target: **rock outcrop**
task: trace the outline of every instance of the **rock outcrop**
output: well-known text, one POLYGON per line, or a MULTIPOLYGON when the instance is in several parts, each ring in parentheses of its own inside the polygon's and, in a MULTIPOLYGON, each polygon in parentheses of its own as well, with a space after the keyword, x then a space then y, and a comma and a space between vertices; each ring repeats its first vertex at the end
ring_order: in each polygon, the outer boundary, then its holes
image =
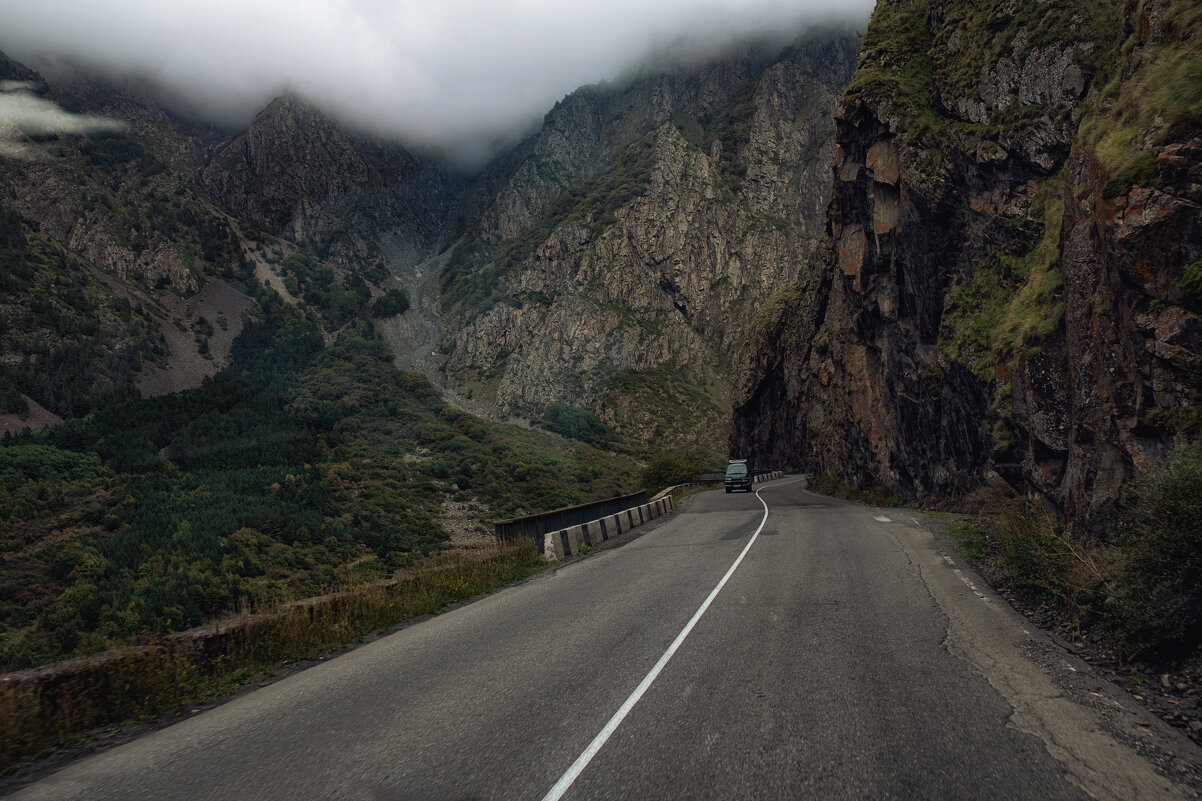
POLYGON ((136 394, 157 394, 195 386, 222 367, 230 343, 255 305, 225 281, 250 281, 252 267, 292 300, 313 305, 331 329, 366 309, 392 282, 388 270, 413 265, 436 252, 462 199, 465 179, 432 161, 414 156, 400 146, 349 133, 316 109, 290 96, 276 100, 243 132, 232 136, 182 121, 162 109, 147 91, 66 72, 49 85, 35 72, 0 55, 1 91, 22 93, 49 109, 59 104, 81 114, 71 134, 27 136, 13 129, 20 152, 0 152, 0 228, 5 232, 4 297, 0 297, 0 329, 6 336, 0 355, 0 405, 23 412, 22 392, 61 416, 80 415, 104 402, 136 394))
POLYGON ((1197 106, 1174 89, 1154 93, 1155 85, 1202 86, 1187 45, 1199 22, 1197 9, 1153 0, 1136 10, 1117 2, 1100 3, 1093 12, 1030 1, 993 9, 953 0, 902 0, 877 5, 856 74, 838 110, 834 190, 827 216, 827 237, 795 286, 759 322, 739 360, 730 448, 771 465, 838 474, 858 484, 881 484, 910 497, 953 494, 1001 477, 1017 490, 1059 508, 1078 526, 1104 527, 1123 482, 1160 458, 1175 434, 1197 434, 1202 260, 1202 217, 1197 106))
POLYGON ((457 232, 462 235, 443 282, 448 334, 437 357, 444 381, 485 414, 538 416, 553 402, 584 406, 634 440, 656 447, 695 445, 716 453, 724 448, 730 363, 755 310, 773 291, 794 279, 813 238, 820 233, 830 185, 834 101, 850 76, 857 40, 846 31, 811 35, 781 53, 750 48, 712 64, 640 77, 621 88, 589 87, 569 95, 551 111, 536 135, 490 167, 472 192, 457 232))
POLYGON ((432 161, 414 156, 402 146, 349 132, 315 107, 292 95, 276 99, 241 133, 216 150, 199 174, 200 183, 237 215, 260 224, 271 234, 316 248, 321 255, 352 269, 380 259, 379 237, 383 234, 398 235, 411 262, 429 256, 441 241, 462 197, 462 178, 432 161))
MULTIPOLYGON (((138 377, 147 370, 169 371, 174 357, 193 361, 194 384, 220 367, 222 353, 210 349, 208 338, 192 328, 200 320, 183 312, 209 281, 231 275, 243 257, 240 240, 228 214, 195 190, 192 177, 201 149, 196 140, 137 88, 120 87, 77 76, 48 84, 36 73, 0 55, 1 91, 17 93, 48 114, 73 121, 64 134, 8 129, 3 135, 21 146, 0 156, 0 285, 0 407, 21 414, 40 405, 64 418, 83 414, 102 403, 138 393, 138 377), (186 353, 173 346, 172 339, 183 343, 186 353)), ((236 334, 240 320, 221 320, 236 334)))

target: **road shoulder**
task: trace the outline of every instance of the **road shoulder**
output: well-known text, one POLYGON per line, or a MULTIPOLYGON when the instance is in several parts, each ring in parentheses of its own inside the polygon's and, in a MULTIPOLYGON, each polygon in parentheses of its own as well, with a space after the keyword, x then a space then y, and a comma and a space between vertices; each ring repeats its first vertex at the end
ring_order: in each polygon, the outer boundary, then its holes
POLYGON ((1149 714, 1093 667, 1054 642, 1050 636, 1017 612, 976 574, 938 526, 896 510, 877 510, 890 521, 895 541, 919 571, 926 586, 949 620, 946 648, 978 670, 1014 709, 1010 725, 1039 738, 1080 788, 1097 799, 1199 798, 1202 781, 1202 750, 1186 737, 1149 714))

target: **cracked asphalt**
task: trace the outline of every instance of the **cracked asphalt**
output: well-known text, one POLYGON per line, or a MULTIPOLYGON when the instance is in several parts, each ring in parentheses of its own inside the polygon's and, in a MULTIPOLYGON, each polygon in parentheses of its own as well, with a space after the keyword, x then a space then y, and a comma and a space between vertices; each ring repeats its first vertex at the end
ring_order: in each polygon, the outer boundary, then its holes
MULTIPOLYGON (((568 799, 864 799, 1146 799, 1199 797, 1202 749, 1160 722, 1011 609, 976 577, 946 540, 909 511, 873 509, 807 493, 800 478, 759 485, 770 511, 759 536, 674 655, 561 797, 568 799)), ((626 701, 737 559, 765 516, 757 496, 717 491, 693 496, 680 511, 618 548, 603 549, 505 590, 417 624, 180 723, 75 763, 17 792, 21 799, 542 799, 626 701)))

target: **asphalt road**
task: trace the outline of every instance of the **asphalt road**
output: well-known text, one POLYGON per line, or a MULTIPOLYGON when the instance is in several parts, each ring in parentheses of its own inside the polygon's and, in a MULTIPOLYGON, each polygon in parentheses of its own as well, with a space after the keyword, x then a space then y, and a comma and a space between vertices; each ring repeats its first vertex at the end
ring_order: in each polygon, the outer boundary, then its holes
POLYGON ((908 511, 877 510, 809 494, 795 477, 759 486, 769 513, 756 495, 705 492, 622 547, 594 553, 519 585, 415 625, 165 729, 68 766, 15 794, 20 799, 361 799, 368 801, 459 799, 799 799, 1140 799, 1197 797, 1201 749, 1157 721, 1022 619, 980 583, 943 539, 908 511), (610 735, 571 781, 562 778, 610 723, 610 735), (699 619, 694 616, 725 576, 726 580, 699 619), (628 713, 616 726, 611 720, 626 702, 628 713))

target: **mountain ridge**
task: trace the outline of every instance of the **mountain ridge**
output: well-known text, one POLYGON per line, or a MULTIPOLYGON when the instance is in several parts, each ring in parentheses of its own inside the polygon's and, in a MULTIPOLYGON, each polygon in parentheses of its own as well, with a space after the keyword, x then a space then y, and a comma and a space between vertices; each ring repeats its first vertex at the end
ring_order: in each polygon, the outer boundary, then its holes
MULTIPOLYGON (((301 98, 283 95, 264 108, 243 131, 216 140, 210 132, 194 140, 147 97, 83 80, 52 90, 76 108, 136 117, 123 157, 151 130, 156 138, 127 179, 163 187, 143 200, 149 210, 169 194, 185 200, 225 241, 220 264, 178 258, 170 241, 107 256, 104 226, 78 224, 79 208, 50 181, 51 203, 63 206, 54 236, 70 243, 68 227, 99 242, 81 255, 122 284, 139 277, 148 302, 180 311, 147 317, 159 354, 132 372, 160 373, 174 362, 182 381, 138 379, 144 391, 187 386, 217 370, 228 337, 209 334, 213 317, 187 306, 207 282, 267 281, 289 302, 316 305, 330 332, 386 291, 407 288, 412 311, 384 324, 396 352, 410 365, 432 334, 443 333, 442 344, 423 367, 464 405, 488 416, 540 418, 552 404, 572 404, 655 449, 691 444, 717 456, 725 431, 729 361, 745 325, 740 309, 752 307, 795 274, 794 257, 818 231, 829 180, 824 162, 833 99, 848 79, 856 42, 847 32, 826 30, 773 50, 751 43, 718 60, 645 73, 617 86, 585 86, 558 102, 532 137, 496 158, 474 181, 401 147, 350 132, 301 98), (444 263, 440 308, 431 308, 426 270, 444 263), (482 321, 500 300, 509 308, 533 304, 521 318, 482 321), (558 303, 551 326, 565 335, 558 344, 538 340, 533 329, 548 331, 545 313, 558 303), (671 419, 673 408, 705 407, 684 426, 671 419), (691 248, 706 227, 721 231, 718 242, 691 248), (656 207, 677 205, 671 227, 656 207), (194 350, 178 329, 199 330, 194 350), (462 281, 476 287, 463 306, 462 281), (666 236, 677 244, 655 249, 666 236)), ((110 179, 111 227, 148 228, 133 218, 146 213, 116 202, 124 184, 110 179)), ((41 228, 49 212, 26 205, 18 211, 41 228)), ((59 148, 95 148, 89 137, 59 148)), ((252 302, 239 309, 240 318, 256 314, 252 302)), ((39 169, 65 169, 53 159, 39 169)))
POLYGON ((844 30, 807 35, 777 54, 745 54, 727 63, 641 78, 622 88, 587 87, 567 97, 548 113, 543 129, 487 170, 470 197, 456 232, 465 236, 444 273, 443 292, 448 335, 439 353, 444 383, 458 393, 481 399, 490 414, 540 416, 552 403, 580 406, 635 441, 698 447, 718 458, 725 438, 730 359, 746 325, 745 313, 796 273, 796 255, 818 229, 830 178, 826 161, 833 100, 849 78, 856 39, 844 30), (665 403, 655 396, 662 391, 676 400, 665 403), (673 420, 673 408, 688 414, 673 420))

